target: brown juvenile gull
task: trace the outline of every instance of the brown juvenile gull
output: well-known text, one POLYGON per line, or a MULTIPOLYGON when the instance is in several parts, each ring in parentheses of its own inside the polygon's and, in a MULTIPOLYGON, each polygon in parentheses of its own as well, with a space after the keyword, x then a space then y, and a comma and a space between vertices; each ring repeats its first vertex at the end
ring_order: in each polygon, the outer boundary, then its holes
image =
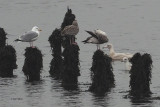
POLYGON ((86 39, 87 40, 85 40, 81 42, 88 43, 97 44, 97 49, 100 49, 100 44, 101 44, 105 43, 109 41, 107 37, 107 35, 104 31, 97 29, 98 30, 94 30, 94 32, 90 31, 85 31, 91 35, 91 36, 86 39))
POLYGON ((70 38, 70 42, 71 44, 73 40, 73 36, 77 35, 79 31, 79 29, 78 25, 77 20, 74 20, 72 23, 72 25, 69 25, 64 28, 62 32, 61 30, 61 35, 64 36, 69 36, 70 38))
POLYGON ((40 32, 41 31, 43 31, 36 26, 34 26, 31 31, 26 32, 21 36, 17 39, 15 41, 25 42, 29 42, 30 43, 30 47, 33 47, 33 41, 37 40, 39 36, 40 32))

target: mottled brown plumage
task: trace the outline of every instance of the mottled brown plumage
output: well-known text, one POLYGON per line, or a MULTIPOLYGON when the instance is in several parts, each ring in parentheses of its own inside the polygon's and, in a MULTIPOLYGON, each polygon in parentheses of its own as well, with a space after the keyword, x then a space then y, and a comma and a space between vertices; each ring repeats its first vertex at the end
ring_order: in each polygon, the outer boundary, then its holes
POLYGON ((74 20, 72 23, 72 25, 69 25, 65 27, 61 33, 62 36, 69 35, 73 35, 74 36, 78 34, 79 30, 79 29, 78 25, 77 20, 74 20))

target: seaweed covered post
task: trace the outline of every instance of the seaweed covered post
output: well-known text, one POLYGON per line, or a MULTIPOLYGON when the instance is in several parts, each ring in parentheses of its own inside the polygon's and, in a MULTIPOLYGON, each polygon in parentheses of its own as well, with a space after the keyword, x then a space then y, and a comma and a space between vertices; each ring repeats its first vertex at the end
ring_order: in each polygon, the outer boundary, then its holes
POLYGON ((61 25, 61 29, 62 31, 65 27, 66 26, 73 24, 71 23, 75 20, 75 16, 76 15, 72 14, 72 10, 70 8, 69 10, 69 6, 68 8, 64 18, 63 23, 61 25))
POLYGON ((78 81, 78 76, 80 76, 79 63, 79 49, 78 45, 73 45, 75 44, 71 45, 70 45, 65 48, 63 52, 64 60, 64 70, 62 74, 62 84, 63 86, 68 85, 76 85, 78 81))
POLYGON ((0 47, 5 47, 6 43, 6 42, 7 36, 6 38, 7 33, 5 32, 3 28, 0 28, 0 47))
POLYGON ((64 48, 63 54, 64 58, 64 69, 62 73, 62 85, 65 86, 70 86, 77 85, 78 80, 78 76, 80 76, 80 72, 79 67, 80 63, 79 62, 79 50, 80 50, 78 45, 75 41, 75 35, 77 35, 79 31, 79 29, 78 24, 76 19, 75 21, 75 16, 76 15, 72 14, 72 10, 68 8, 68 9, 65 15, 63 22, 61 26, 62 45, 64 48))
POLYGON ((132 64, 132 66, 130 72, 130 86, 131 90, 130 91, 130 95, 136 97, 140 97, 149 96, 150 92, 151 94, 150 88, 151 76, 152 64, 152 60, 150 54, 144 53, 146 54, 141 55, 140 53, 136 53, 131 59, 130 61, 132 64))
POLYGON ((49 72, 51 76, 57 78, 55 79, 59 79, 61 78, 61 74, 63 70, 63 60, 61 54, 61 33, 60 29, 55 29, 52 34, 49 38, 50 45, 52 50, 52 54, 53 58, 50 64, 50 68, 49 72))
POLYGON ((16 56, 16 52, 14 48, 10 45, 8 45, 4 47, 0 47, 0 77, 13 77, 14 75, 13 74, 13 70, 16 69, 17 69, 16 59, 17 61, 16 56))
POLYGON ((1 29, 0 27, 0 77, 11 77, 15 76, 13 74, 13 70, 16 69, 17 69, 16 58, 16 52, 14 48, 10 45, 7 45, 6 47, 6 38, 7 40, 6 36, 7 34, 2 27, 1 29))
POLYGON ((92 83, 90 87, 89 86, 89 91, 100 94, 102 94, 106 92, 111 88, 114 86, 114 75, 112 71, 113 71, 112 64, 111 65, 112 60, 109 56, 108 58, 108 55, 104 55, 104 52, 100 50, 97 50, 94 54, 92 59, 93 59, 91 70, 91 75, 92 83))
POLYGON ((26 51, 24 55, 25 56, 25 60, 24 65, 22 71, 23 71, 25 76, 27 77, 27 81, 31 81, 29 82, 35 81, 39 81, 40 79, 40 74, 43 67, 43 61, 42 56, 43 56, 40 50, 35 47, 36 48, 28 47, 24 50, 26 51))

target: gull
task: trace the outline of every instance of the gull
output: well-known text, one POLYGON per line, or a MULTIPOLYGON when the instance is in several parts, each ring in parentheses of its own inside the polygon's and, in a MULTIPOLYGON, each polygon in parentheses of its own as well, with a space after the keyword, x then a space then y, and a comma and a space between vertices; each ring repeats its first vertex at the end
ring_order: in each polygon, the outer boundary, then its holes
POLYGON ((17 39, 15 41, 25 42, 29 42, 30 43, 30 47, 33 47, 33 41, 37 40, 39 36, 40 32, 41 31, 43 31, 36 26, 34 26, 31 31, 26 32, 21 36, 17 39))
POLYGON ((86 39, 87 40, 85 40, 81 42, 88 43, 97 44, 97 49, 100 49, 100 44, 101 44, 105 43, 109 41, 107 37, 107 34, 103 31, 98 29, 96 30, 92 31, 94 32, 90 31, 85 31, 91 35, 91 36, 86 39))
POLYGON ((132 65, 129 61, 127 57, 124 57, 122 61, 123 62, 125 63, 125 70, 130 71, 130 70, 132 66, 132 65))
POLYGON ((78 34, 79 30, 79 29, 77 21, 78 20, 74 20, 72 23, 72 25, 69 25, 65 27, 64 28, 61 32, 61 35, 64 36, 69 36, 70 40, 71 45, 72 44, 73 40, 74 42, 73 37, 78 34))
POLYGON ((109 50, 109 56, 114 60, 121 60, 122 61, 124 57, 128 58, 129 59, 133 57, 133 54, 129 53, 117 53, 115 52, 112 44, 107 44, 109 45, 102 47, 104 48, 108 48, 109 50))

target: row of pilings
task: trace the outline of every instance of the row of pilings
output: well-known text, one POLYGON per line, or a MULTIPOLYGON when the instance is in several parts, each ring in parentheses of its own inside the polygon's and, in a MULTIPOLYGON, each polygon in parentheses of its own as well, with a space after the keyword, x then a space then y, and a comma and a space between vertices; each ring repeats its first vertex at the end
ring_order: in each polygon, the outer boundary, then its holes
MULTIPOLYGON (((60 29, 55 29, 49 38, 49 40, 52 52, 53 59, 51 60, 49 73, 53 78, 62 80, 62 86, 63 86, 68 89, 72 89, 77 87, 78 83, 78 76, 80 76, 80 70, 79 53, 80 49, 78 45, 76 44, 70 44, 70 41, 68 36, 64 36, 64 37, 61 36, 61 32, 67 25, 71 25, 72 23, 75 19, 75 15, 73 14, 71 9, 68 9, 66 13, 62 24, 60 29)), ((131 87, 130 94, 132 96, 145 96, 150 94, 151 93, 150 88, 151 77, 152 63, 152 59, 150 55, 146 53, 146 54, 141 55, 140 53, 136 53, 131 59, 130 61, 132 65, 130 72, 130 89, 131 87)), ((114 85, 114 77, 112 65, 112 59, 102 51, 98 50, 94 52, 92 60, 92 67, 90 68, 91 72, 91 80, 92 82, 90 88, 89 86, 89 91, 96 93, 104 93, 110 90, 114 85)), ((0 28, 0 77, 13 77, 13 70, 17 68, 16 60, 16 52, 12 45, 6 45, 6 37, 7 33, 5 32, 3 28, 0 28)), ((24 53, 25 58, 24 63, 22 70, 27 78, 27 81, 39 81, 41 78, 40 74, 43 67, 43 56, 41 52, 37 47, 33 48, 28 46, 25 50, 25 55, 24 53)))
MULTIPOLYGON (((76 18, 74 14, 72 14, 72 10, 70 9, 68 9, 66 13, 63 21, 61 25, 61 29, 55 29, 49 38, 50 45, 52 50, 52 54, 53 58, 50 64, 50 72, 49 70, 50 75, 56 79, 61 79, 62 81, 62 86, 68 86, 72 88, 73 87, 77 85, 78 80, 78 76, 80 76, 80 72, 79 67, 80 64, 79 59, 79 46, 76 44, 70 44, 69 35, 63 36, 62 38, 61 33, 61 32, 65 27, 66 26, 73 24, 72 23, 75 19, 76 18), (63 48, 63 53, 61 50, 62 46, 63 48)), ((104 52, 100 50, 97 50, 94 54, 92 59, 93 59, 91 70, 91 77, 92 83, 89 89, 89 91, 95 92, 98 93, 104 93, 112 87, 114 86, 114 76, 112 71, 113 71, 111 63, 112 62, 111 58, 106 55, 104 55, 104 52)))

